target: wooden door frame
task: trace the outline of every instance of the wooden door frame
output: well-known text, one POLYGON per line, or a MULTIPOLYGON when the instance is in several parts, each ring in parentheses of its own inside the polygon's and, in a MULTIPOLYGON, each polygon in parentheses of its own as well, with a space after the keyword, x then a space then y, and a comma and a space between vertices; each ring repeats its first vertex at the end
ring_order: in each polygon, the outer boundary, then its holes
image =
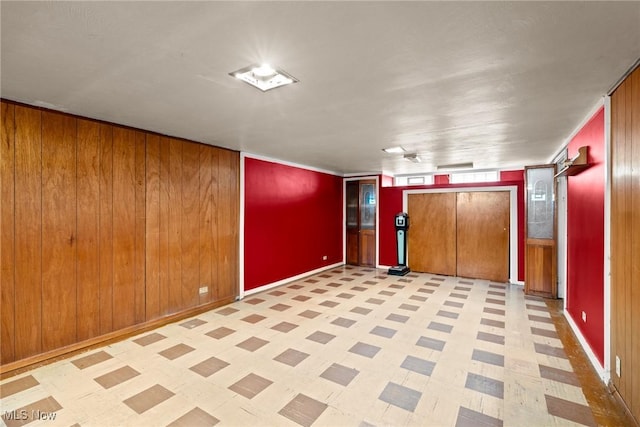
MULTIPOLYGON (((515 284, 524 285, 524 282, 518 280, 518 276, 519 272, 518 267, 518 217, 517 194, 517 185, 509 186, 469 187, 444 188, 432 189, 415 189, 403 190, 403 211, 407 213, 408 203, 408 196, 412 194, 439 193, 481 192, 493 192, 508 191, 510 194, 510 215, 509 250, 509 282, 515 284)), ((410 256, 407 252, 407 263, 410 256)))
MULTIPOLYGON (((361 176, 345 177, 343 180, 343 205, 342 209, 343 215, 346 215, 346 187, 347 181, 375 180, 376 198, 375 228, 375 268, 380 268, 379 261, 379 219, 380 193, 379 178, 376 174, 369 176, 361 176)), ((346 218, 344 218, 343 225, 343 235, 342 239, 343 245, 343 256, 342 263, 346 265, 346 218)))

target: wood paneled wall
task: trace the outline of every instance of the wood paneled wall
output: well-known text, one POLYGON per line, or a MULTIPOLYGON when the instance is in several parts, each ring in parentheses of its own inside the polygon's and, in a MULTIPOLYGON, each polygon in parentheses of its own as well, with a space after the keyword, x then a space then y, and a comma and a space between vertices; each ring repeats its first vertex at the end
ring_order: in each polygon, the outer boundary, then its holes
POLYGON ((612 382, 638 422, 640 423, 640 232, 640 68, 634 71, 615 91, 611 99, 612 170, 611 191, 611 368, 612 382), (616 372, 616 357, 620 357, 621 365, 620 376, 616 372))
POLYGON ((1 341, 0 364, 4 365, 217 301, 231 301, 238 293, 239 153, 73 116, 1 101, 0 169, 0 229, 1 341), (208 292, 201 294, 199 288, 208 286, 208 292))

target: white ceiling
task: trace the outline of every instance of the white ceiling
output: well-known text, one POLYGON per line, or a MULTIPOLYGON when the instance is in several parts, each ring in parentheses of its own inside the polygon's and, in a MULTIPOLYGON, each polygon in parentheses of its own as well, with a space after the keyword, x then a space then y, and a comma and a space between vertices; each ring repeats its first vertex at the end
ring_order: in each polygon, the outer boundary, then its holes
POLYGON ((342 173, 385 172, 394 174, 430 172, 439 164, 474 162, 476 168, 514 168, 547 162, 629 67, 640 57, 640 2, 269 2, 14 2, 1 0, 1 97, 18 101, 342 173), (283 69, 301 82, 264 93, 227 75, 250 64, 264 62, 283 69), (423 157, 423 163, 415 164, 380 150, 397 144, 423 157))

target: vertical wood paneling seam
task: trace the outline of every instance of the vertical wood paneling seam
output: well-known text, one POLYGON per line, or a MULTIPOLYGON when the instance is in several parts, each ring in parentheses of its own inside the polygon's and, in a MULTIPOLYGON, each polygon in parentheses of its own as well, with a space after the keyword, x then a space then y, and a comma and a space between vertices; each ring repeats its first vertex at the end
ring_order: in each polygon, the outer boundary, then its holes
POLYGON ((75 328, 75 337, 73 342, 78 342, 78 332, 79 328, 78 321, 79 320, 78 311, 79 304, 78 297, 78 288, 80 285, 78 277, 78 119, 74 117, 75 132, 75 177, 74 181, 75 189, 75 228, 74 232, 75 240, 74 250, 75 252, 74 256, 75 260, 75 296, 76 304, 75 311, 76 315, 75 328))
MULTIPOLYGON (((12 340, 11 346, 12 352, 12 359, 16 361, 16 289, 16 261, 15 263, 16 255, 16 218, 16 136, 16 118, 15 107, 13 111, 10 129, 7 130, 13 134, 11 138, 12 142, 9 156, 13 158, 13 168, 12 173, 13 177, 11 181, 11 198, 13 202, 12 222, 13 224, 11 232, 13 233, 12 245, 11 250, 13 254, 12 258, 14 262, 12 267, 13 271, 12 273, 13 303, 13 320, 12 322, 13 330, 11 334, 12 340)), ((2 251, 6 251, 6 248, 2 248, 2 251)))
POLYGON ((143 175, 142 173, 144 188, 143 194, 144 196, 144 208, 143 212, 144 216, 143 231, 143 240, 144 248, 143 252, 144 262, 143 276, 144 294, 143 292, 144 300, 144 314, 142 317, 143 321, 147 321, 147 312, 148 314, 147 305, 147 266, 146 262, 147 258, 147 218, 147 202, 148 198, 147 191, 148 186, 147 183, 147 148, 148 146, 147 141, 148 133, 144 133, 144 148, 143 152, 144 156, 143 169, 143 175))
POLYGON ((199 290, 203 283, 202 277, 202 257, 201 253, 202 247, 202 210, 203 206, 202 183, 202 169, 203 165, 202 154, 202 150, 198 145, 198 165, 197 169, 198 177, 198 199, 197 197, 198 215, 197 239, 198 255, 197 257, 198 261, 197 277, 198 283, 198 305, 201 305, 201 296, 199 290))
MULTIPOLYGON (((167 263, 165 267, 165 276, 167 300, 166 306, 162 307, 161 314, 164 315, 170 311, 169 309, 171 305, 171 294, 170 290, 171 282, 171 266, 169 260, 171 231, 170 226, 171 218, 169 205, 170 207, 171 169, 171 157, 170 142, 168 138, 164 140, 164 141, 168 146, 166 150, 167 152, 166 159, 166 169, 165 167, 167 183, 166 184, 166 208, 160 203, 160 209, 166 209, 166 213, 165 218, 166 218, 167 242, 166 254, 167 258, 167 263)), ((161 301, 165 301, 162 298, 162 291, 163 286, 161 286, 160 293, 161 301)), ((159 221, 160 225, 160 229, 162 230, 162 217, 159 221)), ((162 173, 162 167, 159 172, 162 173)), ((163 141, 161 138, 161 144, 163 141)))
POLYGON ((115 265, 114 244, 115 239, 114 236, 114 186, 115 166, 114 168, 115 146, 114 130, 112 126, 110 130, 111 136, 111 171, 110 178, 111 182, 110 201, 110 222, 111 236, 110 240, 111 262, 111 301, 110 305, 111 311, 110 318, 111 316, 111 322, 110 331, 114 330, 114 305, 115 291, 114 287, 116 274, 115 273, 115 265))
POLYGON ((109 331, 113 331, 114 313, 114 307, 113 305, 115 292, 114 291, 115 276, 114 267, 115 263, 114 248, 114 170, 114 130, 113 126, 109 126, 109 142, 110 148, 109 152, 110 158, 110 168, 109 170, 110 174, 109 179, 110 181, 108 189, 110 187, 109 213, 110 225, 109 242, 110 246, 109 250, 110 254, 110 282, 111 280, 110 289, 110 311, 109 315, 110 319, 110 324, 109 331))
POLYGON ((201 215, 202 204, 201 183, 202 176, 201 163, 201 151, 199 146, 197 160, 198 164, 197 171, 198 184, 197 193, 198 194, 197 201, 197 225, 198 223, 197 232, 197 244, 198 250, 197 263, 197 267, 198 295, 198 301, 195 305, 200 305, 200 296, 199 289, 202 284, 201 269, 202 267, 200 250, 202 246, 201 235, 201 215))
POLYGON ((13 153, 13 224, 13 258, 14 262, 13 269, 13 332, 13 341, 12 345, 13 351, 13 360, 16 360, 16 337, 17 333, 16 322, 16 305, 17 307, 16 290, 16 249, 17 234, 16 223, 16 215, 17 205, 15 197, 16 191, 16 148, 16 135, 17 131, 15 107, 14 106, 13 119, 13 124, 12 128, 13 132, 13 143, 12 147, 13 153))
MULTIPOLYGON (((163 158, 162 153, 162 146, 165 139, 160 136, 158 146, 158 207, 159 211, 158 216, 158 249, 159 253, 158 258, 159 262, 158 273, 158 316, 164 316, 166 308, 163 304, 163 289, 164 283, 168 283, 168 268, 165 267, 164 272, 164 281, 163 278, 163 273, 161 265, 163 261, 162 253, 162 238, 161 236, 163 228, 163 217, 162 213, 163 207, 162 200, 163 202, 162 194, 163 188, 162 184, 163 176, 163 171, 162 162, 163 158)), ((168 161, 171 159, 165 159, 168 161)))
POLYGON ((13 205, 12 219, 13 237, 11 250, 13 254, 13 261, 14 259, 12 276, 13 298, 13 319, 12 323, 13 327, 12 340, 13 342, 11 343, 13 360, 16 360, 16 312, 15 308, 17 304, 16 301, 16 293, 15 289, 16 285, 16 261, 15 263, 17 229, 16 228, 16 206, 17 204, 15 199, 16 189, 16 160, 15 162, 16 154, 16 128, 15 109, 14 107, 12 125, 10 130, 13 134, 12 139, 13 142, 11 147, 13 162, 13 177, 12 181, 13 205))
POLYGON ((148 188, 147 181, 147 152, 148 146, 147 142, 149 134, 145 132, 144 135, 144 172, 143 176, 144 188, 144 218, 145 216, 144 225, 144 238, 145 248, 143 252, 144 260, 144 272, 143 276, 144 290, 144 312, 143 321, 148 321, 147 312, 147 300, 148 298, 147 289, 147 223, 148 212, 147 211, 147 202, 148 198, 147 189, 148 188))
POLYGON ((42 333, 43 329, 43 308, 42 295, 44 294, 42 277, 43 275, 42 261, 43 257, 43 210, 44 212, 43 205, 43 170, 43 132, 44 120, 42 110, 37 110, 40 117, 40 133, 39 137, 40 151, 39 161, 40 173, 40 225, 39 229, 40 233, 40 293, 41 296, 40 301, 40 323, 39 327, 40 335, 40 352, 44 347, 44 333, 42 333))
POLYGON ((14 106, 13 119, 13 167, 13 231, 13 252, 14 256, 13 258, 14 262, 13 271, 13 295, 14 305, 13 314, 14 318, 13 323, 13 327, 14 331, 13 336, 13 359, 16 360, 16 351, 17 331, 16 324, 17 310, 14 308, 17 306, 16 291, 16 262, 17 231, 16 226, 16 219, 17 205, 15 196, 16 192, 17 179, 16 150, 16 135, 17 131, 15 107, 14 106))
MULTIPOLYGON (((166 207, 162 205, 162 199, 160 199, 160 213, 162 209, 166 209, 165 220, 167 222, 165 225, 167 233, 166 261, 164 279, 164 287, 161 280, 160 291, 160 299, 161 303, 165 301, 163 295, 163 289, 167 296, 166 305, 162 306, 159 314, 164 315, 168 312, 171 305, 171 293, 169 287, 171 284, 171 264, 169 261, 169 240, 171 237, 171 230, 169 227, 171 220, 171 213, 169 209, 169 196, 171 184, 171 146, 168 138, 161 138, 160 141, 161 147, 163 142, 167 145, 166 152, 166 166, 164 169, 166 172, 166 189, 167 193, 165 197, 166 207)), ((158 221, 160 224, 160 230, 163 230, 162 218, 162 214, 158 221)), ((160 161, 160 168, 159 175, 162 176, 162 161, 160 161)), ((162 182, 162 178, 160 178, 160 182, 162 182)), ((162 147, 160 151, 162 154, 162 147)))
POLYGON ((98 180, 96 204, 97 202, 97 224, 98 228, 96 237, 97 253, 98 290, 97 294, 98 302, 98 310, 97 314, 98 318, 98 332, 100 336, 102 333, 102 256, 102 232, 100 229, 102 222, 102 208, 101 210, 102 192, 101 178, 102 170, 102 157, 103 151, 102 142, 102 124, 98 125, 97 152, 97 172, 98 180))
POLYGON ((181 263, 180 274, 179 276, 180 280, 180 305, 179 310, 184 309, 184 303, 185 297, 183 293, 184 289, 183 288, 184 284, 183 280, 184 268, 184 254, 182 250, 183 246, 184 228, 183 230, 184 222, 184 191, 185 187, 184 182, 184 142, 180 140, 180 178, 179 182, 180 190, 180 203, 179 216, 180 224, 179 243, 181 263))

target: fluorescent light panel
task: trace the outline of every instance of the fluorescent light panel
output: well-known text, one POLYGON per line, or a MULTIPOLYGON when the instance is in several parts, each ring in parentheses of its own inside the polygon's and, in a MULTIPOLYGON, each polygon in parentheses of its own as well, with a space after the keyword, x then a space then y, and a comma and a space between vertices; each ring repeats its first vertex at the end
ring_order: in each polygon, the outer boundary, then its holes
POLYGON ((253 86, 264 92, 279 87, 295 83, 299 81, 289 74, 281 70, 273 68, 267 64, 257 65, 255 64, 230 73, 228 74, 253 86))
POLYGON ((405 150, 403 147, 399 146, 396 146, 392 147, 386 148, 381 151, 383 151, 390 154, 396 154, 405 152, 405 150))

